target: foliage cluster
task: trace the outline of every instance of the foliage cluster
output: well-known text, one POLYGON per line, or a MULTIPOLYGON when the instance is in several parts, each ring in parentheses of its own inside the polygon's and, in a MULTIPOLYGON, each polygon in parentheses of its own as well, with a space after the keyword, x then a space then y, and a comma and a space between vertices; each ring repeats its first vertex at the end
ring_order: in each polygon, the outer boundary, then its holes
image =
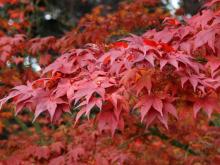
MULTIPOLYGON (((22 150, 14 141, 20 137, 12 137, 8 140, 9 144, 1 144, 12 150, 14 145, 19 150, 5 161, 8 165, 17 162, 21 164, 35 163, 52 164, 112 164, 116 163, 123 164, 144 164, 148 163, 165 164, 181 162, 191 164, 202 161, 217 165, 220 161, 219 144, 219 129, 208 125, 207 120, 219 115, 220 63, 220 19, 219 0, 213 0, 206 4, 203 10, 190 18, 186 18, 181 22, 173 18, 166 17, 160 26, 160 20, 166 16, 161 8, 157 8, 152 12, 146 7, 158 5, 156 1, 139 0, 134 3, 123 3, 117 12, 102 16, 102 7, 98 7, 90 14, 81 19, 77 27, 60 39, 49 35, 49 37, 28 39, 25 35, 5 36, 0 38, 0 47, 2 68, 9 62, 17 67, 25 60, 21 57, 27 54, 35 57, 39 55, 44 59, 39 61, 41 66, 45 66, 39 78, 33 81, 28 81, 26 85, 15 86, 8 96, 0 100, 0 107, 8 101, 15 105, 15 114, 21 113, 26 107, 33 115, 34 121, 43 113, 52 123, 57 123, 59 128, 55 131, 49 129, 41 130, 38 124, 34 124, 38 136, 28 137, 29 141, 20 141, 19 143, 25 145, 22 150), (113 38, 118 35, 123 35, 143 28, 148 31, 141 35, 130 34, 115 42, 113 38), (74 126, 61 128, 62 123, 69 122, 64 116, 71 113, 74 117, 74 126), (49 65, 51 56, 56 57, 59 53, 63 54, 49 65), (40 137, 40 146, 32 144, 40 137), (161 155, 161 160, 157 160, 157 155, 161 155), (91 121, 85 122, 83 118, 87 118, 91 121), (114 138, 109 138, 109 131, 114 138), (151 26, 157 26, 153 30, 151 26), (78 125, 79 121, 84 124, 78 125)), ((20 124, 28 134, 32 134, 20 120, 20 124)), ((219 125, 213 119, 212 125, 219 125)))

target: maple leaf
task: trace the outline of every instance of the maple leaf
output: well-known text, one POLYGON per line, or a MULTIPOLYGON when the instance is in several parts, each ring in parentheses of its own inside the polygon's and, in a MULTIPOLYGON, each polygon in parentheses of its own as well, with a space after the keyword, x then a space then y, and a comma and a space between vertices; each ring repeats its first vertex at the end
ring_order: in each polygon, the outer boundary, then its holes
POLYGON ((62 99, 61 98, 57 98, 52 95, 51 94, 51 93, 46 91, 42 89, 38 89, 40 90, 35 91, 35 97, 32 98, 32 101, 37 103, 36 108, 34 113, 34 117, 33 121, 35 121, 35 120, 42 112, 47 111, 49 112, 51 120, 52 122, 55 113, 58 107, 58 105, 68 105, 68 103, 62 99), (43 102, 40 100, 44 100, 43 102))
POLYGON ((196 99, 196 100, 193 106, 194 113, 194 117, 198 116, 197 115, 197 114, 202 107, 208 115, 209 119, 210 118, 212 113, 214 109, 219 111, 219 107, 220 108, 218 99, 211 97, 204 97, 206 98, 196 99))
POLYGON ((98 59, 98 61, 102 62, 104 64, 108 64, 109 61, 111 65, 115 62, 116 62, 116 59, 122 56, 124 52, 120 50, 116 49, 112 49, 108 52, 107 52, 98 59))
MULTIPOLYGON (((188 43, 190 41, 189 38, 198 31, 195 30, 197 29, 195 29, 189 25, 185 25, 187 26, 182 26, 177 29, 178 33, 178 36, 181 42, 183 42, 184 42, 186 39, 188 43)), ((179 44, 181 45, 182 43, 179 44)))
POLYGON ((154 65, 155 56, 154 53, 150 52, 148 53, 146 53, 145 58, 153 67, 154 65))
POLYGON ((97 120, 98 118, 98 128, 101 133, 104 130, 111 130, 112 136, 113 136, 118 125, 118 121, 115 116, 113 110, 109 110, 103 109, 98 115, 97 120))
POLYGON ((145 45, 152 46, 153 47, 157 47, 158 45, 158 43, 153 40, 146 38, 143 39, 145 45))
POLYGON ((2 108, 3 104, 5 104, 7 101, 16 96, 20 94, 19 93, 13 92, 11 92, 8 96, 0 100, 0 110, 2 108))
POLYGON ((164 124, 166 128, 168 128, 167 123, 167 113, 169 113, 175 117, 177 118, 177 113, 176 115, 175 107, 170 103, 174 100, 172 99, 164 99, 163 96, 161 97, 149 95, 143 95, 138 102, 134 107, 134 109, 139 108, 140 108, 141 118, 142 123, 144 120, 147 124, 148 127, 157 117, 163 124, 164 124))
POLYGON ((177 57, 172 55, 170 55, 166 58, 161 58, 160 61, 160 67, 161 71, 166 64, 170 64, 174 66, 177 70, 179 69, 178 64, 179 61, 177 57))
POLYGON ((199 29, 201 27, 203 29, 208 28, 206 27, 210 26, 209 22, 214 18, 215 18, 215 15, 213 11, 209 10, 204 10, 200 12, 202 13, 201 14, 199 13, 195 15, 191 18, 189 19, 185 19, 185 20, 188 24, 189 25, 196 28, 197 29, 199 29))
POLYGON ((198 65, 200 64, 194 62, 193 60, 194 58, 188 55, 183 53, 183 52, 180 51, 175 54, 177 61, 178 61, 184 64, 186 67, 187 68, 188 66, 192 69, 197 73, 201 73, 199 72, 201 69, 201 65, 198 65))
POLYGON ((141 110, 140 108, 141 114, 141 120, 142 122, 144 118, 147 114, 151 108, 151 107, 153 108, 161 114, 162 117, 163 115, 162 110, 163 104, 161 100, 159 98, 147 95, 143 96, 142 96, 139 102, 135 105, 134 109, 139 108, 140 106, 141 110))
POLYGON ((181 85, 183 89, 185 83, 188 81, 193 86, 193 90, 196 91, 197 87, 199 89, 205 94, 205 89, 207 88, 211 88, 216 89, 219 84, 215 82, 219 81, 216 79, 206 77, 205 74, 201 73, 197 74, 191 74, 189 70, 185 69, 184 71, 182 70, 177 73, 180 75, 181 85))
POLYGON ((175 26, 180 25, 180 22, 174 18, 166 17, 163 21, 164 24, 166 25, 175 26))
POLYGON ((119 41, 112 44, 113 49, 114 48, 120 48, 118 47, 127 48, 128 46, 129 45, 125 42, 119 41))
POLYGON ((171 41, 174 37, 176 34, 173 30, 168 28, 169 27, 165 27, 162 31, 156 33, 155 32, 153 36, 156 41, 164 43, 168 43, 171 42, 171 41))
POLYGON ((87 104, 88 103, 93 94, 96 93, 104 100, 105 98, 105 92, 106 88, 108 88, 114 86, 116 82, 115 82, 114 78, 109 78, 105 72, 94 72, 94 73, 89 76, 91 76, 91 80, 87 80, 84 82, 83 82, 77 86, 77 90, 75 94, 74 95, 73 99, 75 99, 75 103, 80 99, 85 96, 86 100, 87 104), (105 75, 100 75, 100 74, 104 74, 105 75))
POLYGON ((216 26, 218 27, 213 27, 206 30, 203 30, 198 33, 195 35, 194 48, 195 50, 200 47, 206 44, 207 43, 210 48, 215 52, 215 45, 216 35, 219 34, 220 30, 220 26, 216 26))
POLYGON ((210 68, 211 72, 211 76, 214 77, 215 77, 215 76, 218 72, 219 70, 218 69, 220 66, 220 59, 216 57, 210 57, 209 56, 208 61, 206 65, 207 68, 211 67, 210 68))
MULTIPOLYGON (((114 107, 114 114, 117 120, 118 121, 123 122, 122 121, 122 120, 120 121, 120 118, 123 111, 128 111, 129 109, 129 104, 126 98, 123 94, 124 89, 123 88, 119 88, 118 90, 111 94, 109 98, 107 99, 106 100, 106 101, 110 101, 111 103, 114 107)), ((123 125, 121 125, 121 130, 123 130, 123 125)), ((120 123, 118 124, 122 124, 124 123, 120 123)))
POLYGON ((201 83, 200 77, 199 77, 196 75, 191 75, 188 77, 181 77, 181 82, 182 88, 187 81, 188 81, 192 84, 193 88, 194 92, 195 91, 199 83, 201 83))
MULTIPOLYGON (((25 85, 23 85, 17 86, 13 88, 11 93, 6 97, 0 100, 0 110, 2 106, 2 105, 6 103, 9 100, 13 98, 17 98, 16 99, 15 103, 17 104, 25 101, 26 100, 30 99, 32 96, 34 91, 32 87, 32 84, 29 82, 27 82, 27 86, 25 85)), ((16 112, 16 114, 21 110, 17 109, 16 112)))
POLYGON ((152 85, 151 78, 152 74, 153 76, 154 71, 155 70, 151 69, 146 71, 145 70, 141 71, 141 76, 137 81, 135 84, 134 89, 137 91, 137 95, 141 92, 143 88, 146 88, 148 90, 148 94, 152 93, 151 92, 152 85))
POLYGON ((137 68, 132 68, 134 69, 125 70, 127 71, 123 72, 122 77, 119 83, 125 85, 125 86, 130 84, 131 83, 131 79, 132 81, 134 77, 135 79, 138 72, 137 68))
POLYGON ((72 73, 78 69, 78 66, 73 67, 75 66, 72 64, 74 63, 76 59, 74 57, 71 61, 70 58, 70 57, 73 53, 74 55, 74 50, 73 52, 67 53, 56 59, 53 63, 48 66, 43 70, 43 74, 47 73, 48 72, 53 71, 52 74, 55 74, 57 72, 66 73, 68 74, 72 73))
POLYGON ((131 36, 121 39, 128 42, 129 43, 128 46, 129 48, 133 48, 131 47, 133 46, 143 45, 143 38, 139 36, 132 34, 129 35, 131 36))
POLYGON ((165 43, 161 43, 159 44, 162 48, 163 51, 164 49, 164 51, 169 53, 170 52, 174 51, 174 48, 171 46, 165 43))
POLYGON ((191 40, 192 41, 182 42, 182 43, 178 45, 180 50, 181 50, 189 54, 191 54, 193 46, 193 41, 191 40))
POLYGON ((71 91, 73 86, 72 87, 71 83, 69 79, 64 79, 66 78, 62 79, 58 82, 58 84, 56 88, 53 92, 56 98, 57 98, 61 97, 67 94, 68 93, 69 98, 71 94, 72 95, 70 92, 74 92, 75 91, 71 91))
POLYGON ((89 102, 89 103, 84 102, 86 101, 83 102, 79 105, 77 106, 82 108, 81 109, 77 114, 75 121, 75 125, 77 123, 81 116, 85 114, 89 119, 89 117, 90 113, 93 107, 94 108, 96 105, 101 111, 102 105, 102 99, 100 98, 92 98, 89 102))

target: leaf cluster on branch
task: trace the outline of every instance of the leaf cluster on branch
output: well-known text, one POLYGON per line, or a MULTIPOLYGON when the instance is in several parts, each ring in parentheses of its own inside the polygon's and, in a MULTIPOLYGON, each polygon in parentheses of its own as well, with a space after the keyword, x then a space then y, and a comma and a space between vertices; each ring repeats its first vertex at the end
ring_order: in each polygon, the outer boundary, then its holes
POLYGON ((220 24, 219 10, 215 11, 209 9, 205 9, 191 18, 185 20, 182 24, 172 18, 168 18, 164 20, 164 28, 160 31, 150 30, 141 36, 132 35, 112 44, 112 46, 107 48, 99 45, 91 44, 87 44, 82 48, 69 50, 44 69, 41 78, 25 85, 15 87, 9 95, 1 100, 1 105, 11 98, 16 106, 15 112, 19 113, 23 108, 28 107, 35 115, 35 120, 41 113, 46 112, 50 115, 51 121, 58 120, 63 112, 70 112, 70 108, 73 107, 73 111, 77 111, 76 122, 84 115, 89 118, 94 109, 98 109, 97 120, 98 126, 100 130, 110 130, 113 135, 116 129, 123 129, 125 124, 123 116, 137 110, 141 117, 141 121, 148 126, 154 122, 159 121, 168 129, 168 114, 177 118, 176 110, 181 102, 186 102, 194 106, 194 117, 202 107, 205 110, 209 117, 215 109, 219 113, 219 62, 220 24))
MULTIPOLYGON (((32 81, 38 78, 39 75, 32 66, 32 60, 36 60, 38 65, 43 68, 53 61, 60 53, 65 52, 73 48, 83 46, 86 42, 103 43, 109 42, 110 37, 124 35, 135 30, 144 28, 153 27, 159 24, 164 17, 169 14, 163 10, 161 5, 158 6, 158 1, 155 2, 146 0, 132 2, 134 3, 126 2, 120 3, 119 10, 110 12, 109 11, 106 6, 99 6, 94 9, 92 13, 88 14, 80 20, 78 26, 61 38, 57 38, 53 36, 43 37, 38 37, 30 38, 33 34, 33 28, 36 23, 33 19, 39 9, 42 12, 47 11, 48 8, 37 6, 29 1, 9 1, 1 1, 2 9, 3 13, 0 13, 2 17, 0 21, 1 26, 0 49, 1 87, 0 86, 1 93, 1 97, 5 95, 11 87, 25 83, 27 80, 32 81), (97 27, 99 24, 99 34, 95 34, 94 31, 97 27), (132 17, 137 22, 130 21, 132 17), (151 6, 151 11, 147 8, 151 6), (90 26, 86 26, 89 21, 90 26), (19 22, 19 27, 15 25, 19 22), (108 26, 104 25, 109 22, 108 26), (137 19, 141 16, 141 19, 137 19), (28 24, 24 23, 28 21, 28 24), (127 26, 128 22, 130 26, 127 26), (102 30, 103 34, 100 33, 102 30)), ((6 110, 10 105, 8 106, 4 106, 6 110)))

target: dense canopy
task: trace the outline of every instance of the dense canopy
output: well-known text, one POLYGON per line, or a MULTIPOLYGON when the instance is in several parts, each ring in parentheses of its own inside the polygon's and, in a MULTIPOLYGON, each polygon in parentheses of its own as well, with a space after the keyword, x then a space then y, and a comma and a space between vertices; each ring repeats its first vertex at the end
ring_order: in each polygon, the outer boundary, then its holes
POLYGON ((35 7, 41 12, 45 11, 45 7, 34 5, 28 1, 0 1, 0 4, 18 7, 22 5, 25 10, 16 9, 8 11, 10 19, 14 18, 25 19, 21 25, 15 24, 9 35, 4 34, 4 28, 0 40, 0 56, 2 81, 5 86, 3 91, 8 94, 0 100, 0 107, 7 109, 14 109, 15 115, 21 113, 16 119, 23 130, 30 134, 30 129, 20 120, 19 116, 29 116, 33 123, 38 136, 30 138, 29 143, 25 143, 26 147, 13 155, 2 157, 6 164, 11 164, 15 160, 20 164, 36 163, 65 164, 156 164, 182 163, 196 164, 205 161, 209 164, 218 164, 220 160, 219 146, 220 80, 220 19, 219 0, 207 1, 196 15, 191 16, 181 15, 180 8, 173 17, 160 1, 139 0, 132 2, 120 2, 114 11, 110 11, 105 5, 95 7, 90 14, 85 15, 80 19, 75 28, 61 37, 54 36, 38 37, 31 37, 38 31, 29 29, 38 28, 36 24, 28 20, 35 7), (45 125, 45 136, 39 125, 40 121, 58 127, 55 131, 45 125), (211 146, 209 150, 201 147, 201 141, 211 146), (32 143, 38 138, 40 139, 40 146, 32 143), (181 152, 185 152, 191 156, 185 158, 181 152), (65 131, 58 131, 63 124, 65 131), (211 141, 203 141, 206 135, 211 141), (195 143, 194 150, 188 144, 195 143), (164 154, 158 152, 161 148, 165 150, 164 154), (161 160, 157 160, 160 154, 164 155, 161 160), (173 156, 172 152, 177 152, 177 157, 173 156), (12 78, 6 77, 13 73, 12 78), (177 151, 174 147, 182 149, 177 151), (138 150, 142 152, 138 154, 138 150))

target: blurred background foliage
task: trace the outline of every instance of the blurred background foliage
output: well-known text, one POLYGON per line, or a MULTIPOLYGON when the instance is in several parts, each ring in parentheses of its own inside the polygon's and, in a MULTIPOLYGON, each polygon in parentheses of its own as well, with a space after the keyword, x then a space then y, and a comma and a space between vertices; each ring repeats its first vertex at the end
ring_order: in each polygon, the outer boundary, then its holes
MULTIPOLYGON (((13 34, 17 29, 21 29, 21 25, 24 28, 18 32, 24 32, 27 30, 30 37, 42 36, 41 37, 53 35, 53 36, 60 37, 66 32, 77 26, 77 24, 81 18, 86 14, 91 12, 95 7, 100 6, 104 6, 103 15, 108 14, 118 9, 119 3, 123 2, 134 3, 132 0, 74 0, 16 0, 8 1, 11 3, 6 3, 5 5, 1 5, 1 1, 3 2, 8 0, 1 0, 0 3, 0 30, 4 30, 4 33, 13 34)), ((177 14, 195 14, 201 7, 203 0, 161 0, 162 8, 169 10, 173 10, 177 11, 177 14)), ((141 2, 145 0, 137 0, 141 2)), ((152 7, 152 12, 154 10, 152 7)))

